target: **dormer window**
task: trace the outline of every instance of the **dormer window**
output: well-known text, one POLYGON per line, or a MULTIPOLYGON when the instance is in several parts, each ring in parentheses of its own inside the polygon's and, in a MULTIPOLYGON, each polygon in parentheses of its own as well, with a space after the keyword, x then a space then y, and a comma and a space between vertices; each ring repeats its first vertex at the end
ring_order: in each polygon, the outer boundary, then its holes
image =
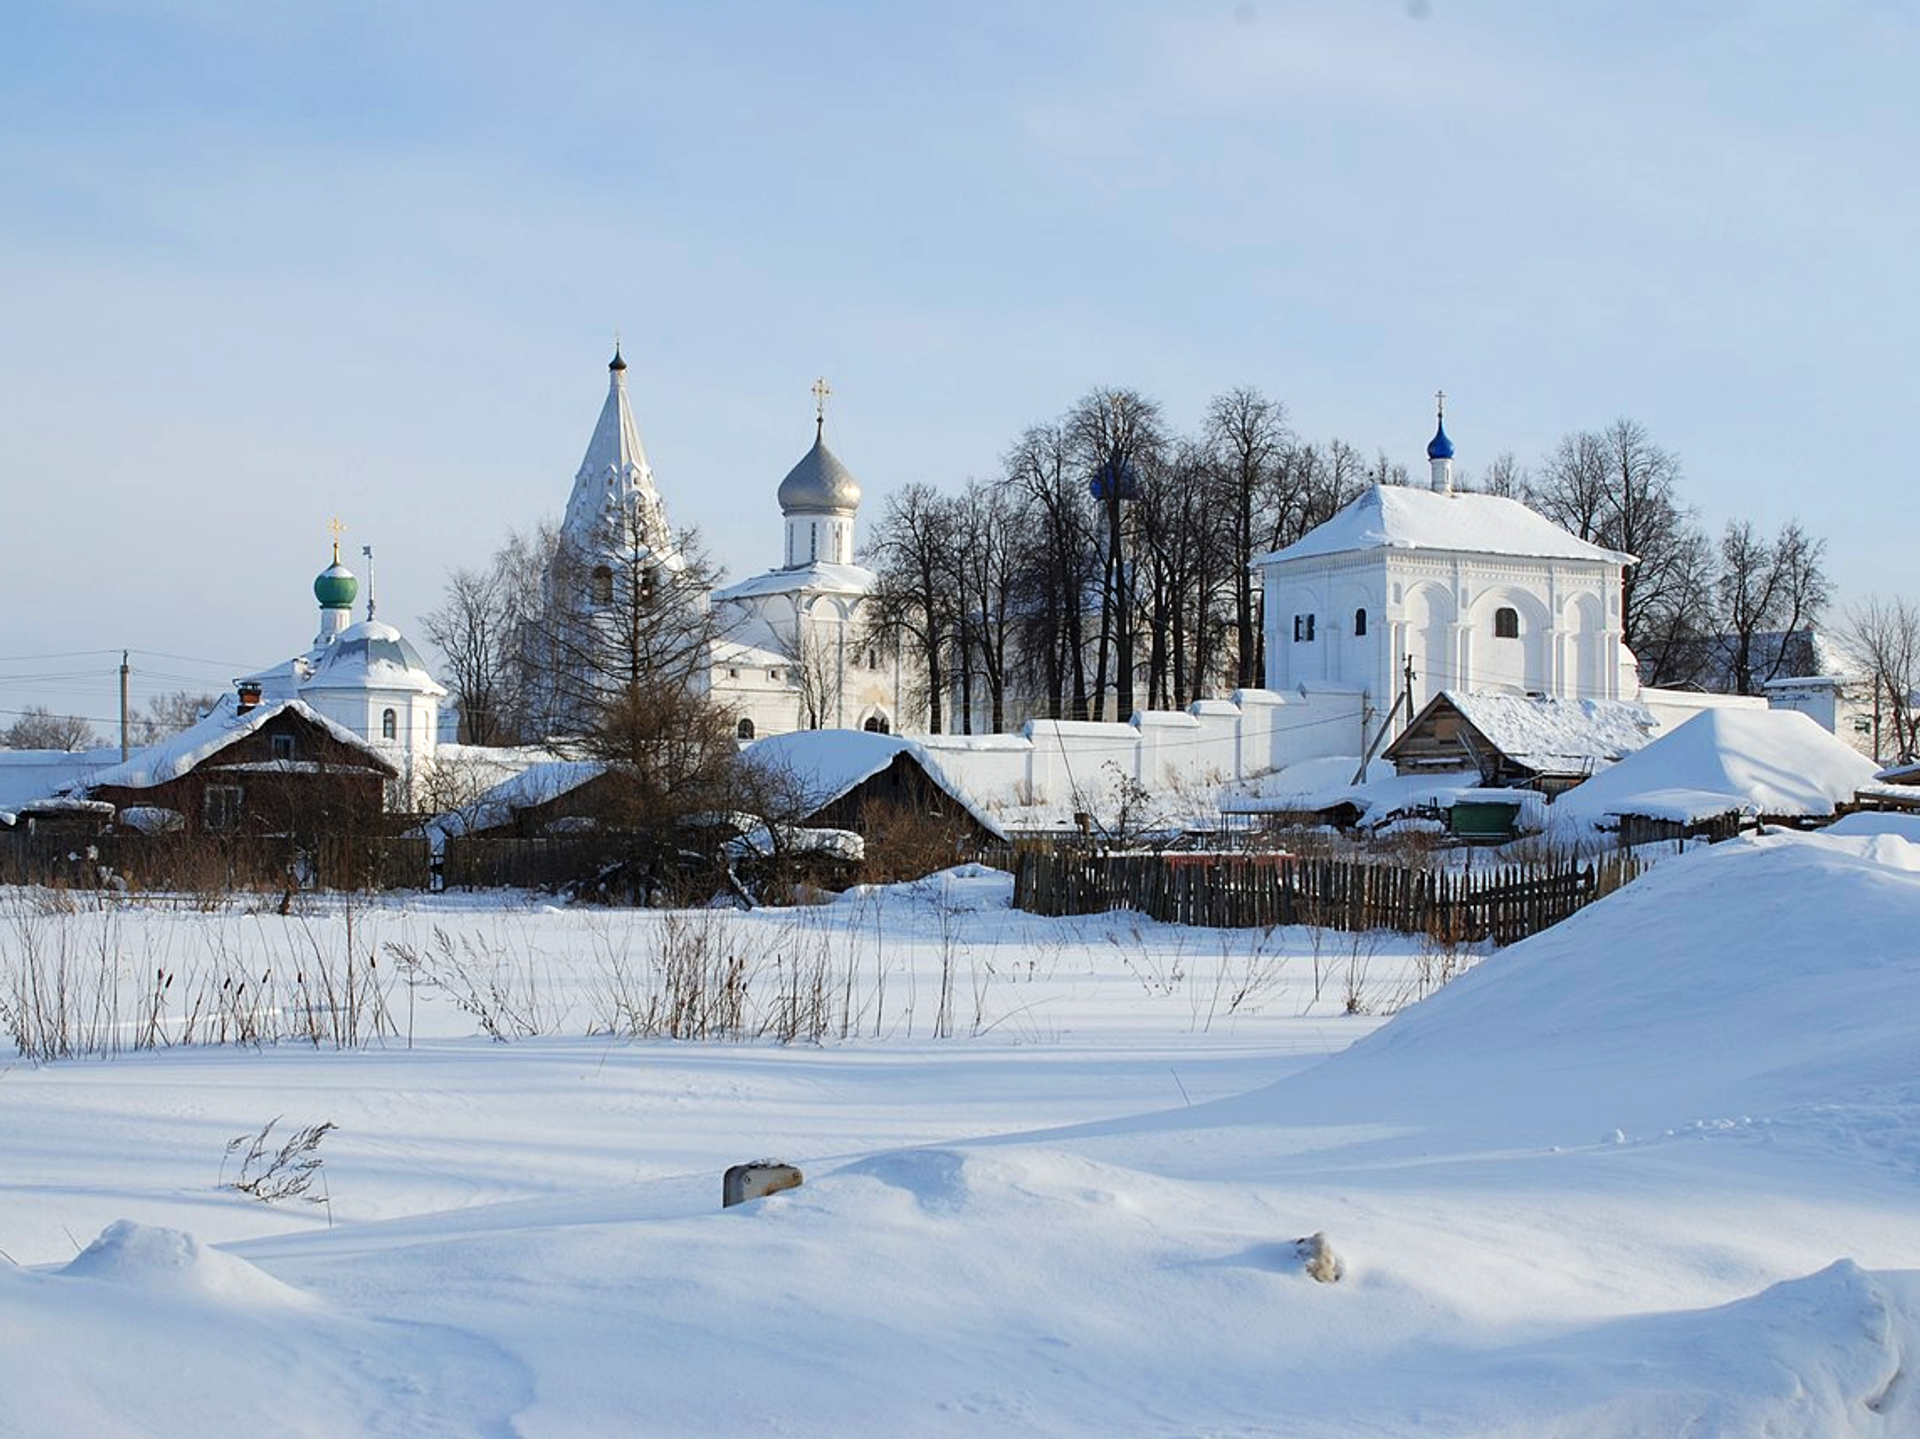
POLYGON ((1520 637, 1520 625, 1517 610, 1511 607, 1502 607, 1496 610, 1494 617, 1494 633, 1496 638, 1516 639, 1520 637))

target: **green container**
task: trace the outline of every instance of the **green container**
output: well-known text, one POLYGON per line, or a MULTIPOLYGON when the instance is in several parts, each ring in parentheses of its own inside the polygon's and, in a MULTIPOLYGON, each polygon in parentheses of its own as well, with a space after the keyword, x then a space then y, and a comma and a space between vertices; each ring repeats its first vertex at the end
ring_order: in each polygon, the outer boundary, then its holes
POLYGON ((1453 834, 1462 839, 1504 841, 1513 837, 1520 805, 1516 802, 1475 800, 1457 802, 1450 807, 1450 827, 1453 834))

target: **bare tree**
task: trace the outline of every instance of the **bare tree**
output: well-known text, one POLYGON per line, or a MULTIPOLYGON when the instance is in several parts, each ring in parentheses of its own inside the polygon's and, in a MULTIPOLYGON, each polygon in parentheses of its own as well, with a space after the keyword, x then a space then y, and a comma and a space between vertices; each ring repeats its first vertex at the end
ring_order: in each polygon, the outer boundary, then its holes
POLYGON ((56 714, 45 705, 29 705, 4 732, 5 747, 16 750, 57 750, 76 752, 101 746, 102 740, 89 721, 77 716, 56 714))
MULTIPOLYGON (((970 482, 953 509, 953 576, 960 637, 957 658, 963 674, 977 677, 985 691, 988 732, 1000 732, 1006 727, 1008 690, 1018 618, 1017 604, 1022 580, 1017 530, 1021 519, 1014 498, 1005 488, 970 482)), ((962 731, 972 732, 972 705, 963 714, 962 731)))
POLYGON ((955 603, 950 570, 954 542, 953 503, 925 484, 913 483, 891 496, 868 541, 867 559, 879 579, 868 604, 869 626, 876 637, 915 656, 926 678, 930 733, 942 733, 949 658, 955 631, 955 603))
POLYGON ((1262 684, 1258 636, 1260 628, 1251 560, 1272 525, 1270 517, 1278 506, 1278 487, 1283 464, 1291 444, 1284 406, 1249 387, 1240 387, 1215 397, 1207 408, 1202 435, 1211 486, 1217 491, 1235 553, 1240 557, 1231 580, 1236 682, 1243 688, 1262 684))
POLYGON ((1168 445, 1158 405, 1130 389, 1095 388, 1072 408, 1062 426, 1079 468, 1100 507, 1106 539, 1101 597, 1099 646, 1096 658, 1096 696, 1104 696, 1111 652, 1116 719, 1127 719, 1136 711, 1135 656, 1137 637, 1133 564, 1128 552, 1128 505, 1157 483, 1168 445))
POLYGON ((144 713, 133 716, 130 728, 132 742, 143 747, 189 728, 210 712, 219 702, 215 694, 176 691, 156 696, 149 700, 144 713))
POLYGON ((826 728, 838 718, 844 678, 842 669, 844 637, 829 638, 807 613, 796 614, 794 630, 780 647, 788 660, 800 703, 802 725, 810 729, 826 728))
MULTIPOLYGON (((1654 443, 1640 424, 1621 417, 1601 431, 1566 435, 1542 467, 1529 498, 1534 507, 1582 539, 1636 556, 1638 562, 1625 567, 1622 585, 1622 639, 1636 651, 1652 639, 1678 654, 1670 639, 1689 626, 1690 608, 1697 605, 1705 566, 1710 573, 1711 553, 1689 509, 1678 498, 1679 458, 1654 443)), ((1659 663, 1648 664, 1643 654, 1642 672, 1655 684, 1668 681, 1659 663)), ((1691 612, 1691 626, 1698 630, 1697 611, 1691 612)))
POLYGON ((1005 456, 1005 486, 1016 496, 1020 627, 1024 667, 1038 682, 1049 718, 1087 719, 1090 711, 1084 624, 1101 565, 1091 495, 1075 472, 1068 439, 1059 425, 1031 427, 1005 456))
POLYGON ((1720 643, 1725 649, 1725 668, 1732 689, 1739 694, 1758 694, 1791 663, 1793 637, 1805 625, 1815 623, 1830 598, 1830 586, 1822 567, 1825 543, 1808 535, 1797 521, 1789 521, 1771 541, 1761 537, 1750 521, 1734 521, 1727 524, 1721 543, 1717 591, 1720 603, 1720 643))
POLYGON ((1916 696, 1920 696, 1920 607, 1903 598, 1883 598, 1876 595, 1846 609, 1840 632, 1842 640, 1865 668, 1874 693, 1876 757, 1885 760, 1891 753, 1904 763, 1920 753, 1920 710, 1915 707, 1916 696))

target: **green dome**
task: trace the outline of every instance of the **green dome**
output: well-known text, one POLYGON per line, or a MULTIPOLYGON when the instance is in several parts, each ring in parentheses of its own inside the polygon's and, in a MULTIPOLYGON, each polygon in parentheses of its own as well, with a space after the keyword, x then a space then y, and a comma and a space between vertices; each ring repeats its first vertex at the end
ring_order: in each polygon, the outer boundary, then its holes
POLYGON ((320 607, 330 609, 351 609, 357 596, 358 586, 356 577, 336 560, 315 579, 313 586, 314 593, 320 607))

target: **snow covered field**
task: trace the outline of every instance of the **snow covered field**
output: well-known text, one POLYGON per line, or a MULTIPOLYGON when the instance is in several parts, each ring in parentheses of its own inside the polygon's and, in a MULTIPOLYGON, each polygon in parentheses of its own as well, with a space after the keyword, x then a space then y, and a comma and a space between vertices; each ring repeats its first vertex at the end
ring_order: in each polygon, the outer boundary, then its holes
POLYGON ((1008 912, 1006 880, 979 872, 784 913, 685 918, 435 902, 290 916, 139 909, 59 913, 19 890, 0 896, 0 974, 16 1007, 26 952, 71 966, 75 1026, 120 1054, 0 1068, 0 1433, 28 1435, 1033 1434, 1916 1434, 1920 1418, 1920 847, 1897 833, 1736 841, 1671 862, 1560 927, 1500 953, 1390 1020, 1377 1013, 1419 996, 1455 957, 1389 936, 1224 935, 1111 917, 1051 922, 1008 912), (665 1040, 651 954, 731 959, 746 993, 729 1013, 747 1039, 665 1040), (283 1115, 277 1134, 331 1120, 313 1195, 268 1206, 234 1192, 227 1142, 283 1115), (721 1171, 766 1155, 802 1166, 803 1188, 722 1211, 721 1171), (185 1032, 221 1018, 281 1037, 263 1047, 130 1047, 185 1032), (347 955, 360 955, 356 1048, 288 1037, 337 1025, 347 955), (1310 1280, 1292 1242, 1322 1230, 1346 1267, 1337 1285, 1310 1280), (259 970, 252 999, 219 1001, 219 976, 259 970), (110 996, 85 975, 103 953, 123 972, 110 996), (778 1044, 797 1020, 821 1042, 778 1044))

